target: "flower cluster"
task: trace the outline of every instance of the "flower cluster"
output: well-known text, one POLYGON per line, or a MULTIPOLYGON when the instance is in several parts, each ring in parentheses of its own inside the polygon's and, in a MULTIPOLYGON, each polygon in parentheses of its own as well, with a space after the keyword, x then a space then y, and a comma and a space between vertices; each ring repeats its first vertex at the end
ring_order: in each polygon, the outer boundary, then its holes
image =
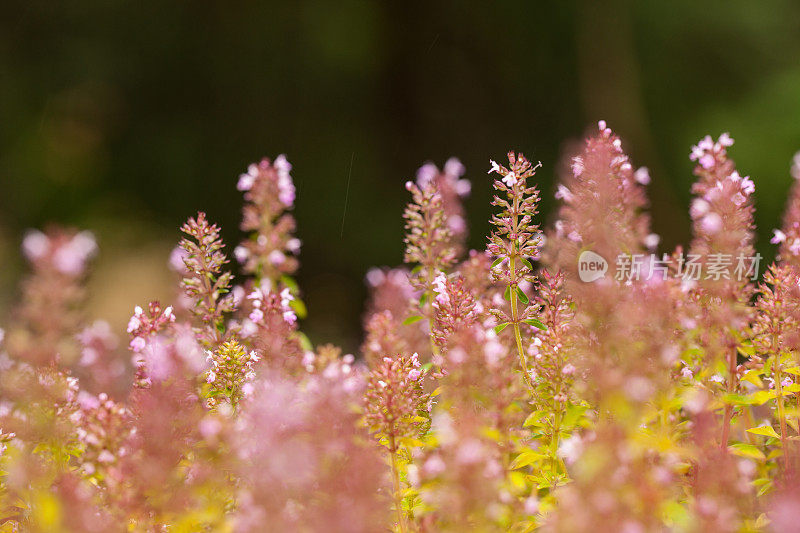
POLYGON ((229 340, 221 345, 217 350, 208 353, 207 359, 212 367, 206 371, 205 380, 208 385, 207 400, 209 407, 215 407, 221 403, 225 403, 234 408, 238 405, 241 399, 252 392, 252 386, 251 382, 255 377, 254 365, 260 360, 260 356, 254 351, 248 352, 234 340, 229 340))
POLYGON ((74 338, 69 338, 69 333, 79 328, 83 318, 79 310, 84 296, 83 281, 88 263, 97 250, 95 239, 90 232, 67 231, 54 229, 46 234, 38 231, 29 231, 23 240, 22 249, 32 268, 32 274, 23 282, 21 303, 15 314, 19 319, 20 327, 13 328, 7 341, 9 352, 13 357, 38 365, 50 364, 57 360, 73 365, 80 355, 80 349, 74 338))
POLYGON ((199 212, 196 218, 190 218, 180 230, 188 236, 179 243, 186 254, 183 260, 188 273, 183 279, 182 285, 186 294, 194 303, 192 310, 202 325, 204 343, 210 346, 220 343, 225 337, 224 315, 233 310, 232 295, 228 294, 230 290, 231 273, 221 271, 227 260, 222 250, 224 246, 219 234, 219 228, 207 221, 205 213, 199 212))
MULTIPOLYGON (((412 194, 412 200, 406 208, 404 214, 406 233, 406 249, 404 259, 407 264, 417 264, 412 271, 411 280, 414 287, 423 292, 419 305, 421 313, 428 318, 429 330, 432 330, 433 314, 431 303, 434 280, 438 272, 446 270, 454 264, 459 252, 459 247, 454 240, 454 235, 448 224, 448 215, 445 210, 443 196, 436 180, 422 180, 422 187, 410 181, 405 186, 412 194)), ((436 355, 433 337, 430 336, 431 352, 436 355)))
POLYGON ((120 455, 125 453, 124 444, 129 437, 130 431, 131 414, 125 406, 112 400, 104 392, 96 396, 81 391, 77 399, 79 409, 75 411, 71 417, 77 428, 77 437, 82 449, 80 457, 81 469, 84 474, 95 479, 99 483, 104 483, 109 471, 117 464, 120 455))
POLYGON ((441 272, 434 280, 435 294, 433 305, 435 312, 435 318, 434 337, 437 344, 445 351, 448 340, 457 332, 469 327, 477 320, 477 314, 475 308, 478 304, 466 286, 463 278, 459 277, 450 279, 441 272))
POLYGON ((471 193, 471 182, 461 177, 465 174, 465 166, 457 158, 451 158, 446 161, 441 173, 434 163, 427 163, 418 170, 416 178, 416 185, 423 190, 432 184, 441 196, 447 227, 451 232, 455 241, 463 243, 467 233, 467 229, 462 200, 471 193))
POLYGON ((396 453, 405 440, 417 438, 424 433, 428 422, 424 416, 428 411, 428 397, 423 388, 424 373, 416 353, 408 356, 385 357, 370 373, 366 392, 364 396, 365 406, 365 420, 371 431, 377 435, 391 453, 396 453))
POLYGON ((127 326, 127 331, 131 337, 129 347, 133 355, 133 362, 136 373, 135 382, 137 386, 144 387, 148 384, 146 363, 144 353, 149 341, 173 323, 176 319, 171 306, 163 309, 157 300, 148 304, 148 313, 144 312, 140 306, 136 306, 127 326))
POLYGON ((286 211, 293 207, 295 199, 295 189, 290 173, 292 167, 284 155, 280 155, 272 163, 268 158, 250 165, 245 173, 240 176, 237 188, 244 193, 245 203, 241 228, 244 232, 249 232, 251 236, 234 249, 234 255, 246 273, 255 275, 259 279, 266 278, 276 284, 282 274, 292 274, 297 270, 298 262, 295 256, 300 251, 301 241, 293 236, 295 225, 294 218, 286 211))
POLYGON ((508 153, 509 168, 492 161, 489 173, 497 173, 502 178, 494 180, 493 185, 497 193, 491 204, 500 208, 500 213, 493 216, 491 221, 495 228, 490 237, 487 249, 495 259, 491 271, 493 278, 507 286, 505 297, 510 303, 510 313, 501 308, 494 308, 493 312, 500 322, 499 330, 510 324, 513 330, 520 364, 526 381, 530 381, 530 371, 523 345, 522 324, 541 325, 535 318, 536 306, 527 306, 529 299, 522 287, 535 281, 531 260, 539 259, 539 247, 541 243, 538 225, 533 222, 539 199, 539 193, 534 184, 529 184, 528 179, 533 177, 540 164, 532 165, 522 154, 508 153))
POLYGON ((263 287, 253 290, 242 304, 243 308, 249 309, 248 317, 241 322, 240 337, 249 341, 262 357, 273 365, 290 366, 298 369, 301 364, 300 357, 303 351, 297 329, 297 317, 295 309, 292 304, 295 300, 288 288, 284 288, 279 293, 263 287))

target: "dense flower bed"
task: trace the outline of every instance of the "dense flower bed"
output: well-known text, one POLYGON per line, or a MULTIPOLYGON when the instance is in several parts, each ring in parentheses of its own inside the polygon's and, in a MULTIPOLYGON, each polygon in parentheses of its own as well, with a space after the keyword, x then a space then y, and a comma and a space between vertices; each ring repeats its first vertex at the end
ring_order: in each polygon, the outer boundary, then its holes
MULTIPOLYGON (((691 153, 697 179, 690 211, 695 236, 687 248, 657 255, 659 240, 649 229, 645 188, 651 179, 646 168, 634 168, 617 136, 601 121, 555 192, 562 205, 551 229, 537 225, 536 164, 511 151, 507 163, 490 162, 495 212, 486 250, 467 250, 462 198, 471 192, 461 164, 452 158, 441 169, 426 163, 407 187, 405 267, 373 269, 366 275, 371 291, 361 352, 355 356, 330 345, 314 346, 299 328, 306 311, 294 280, 301 243, 294 235, 295 190, 285 156, 251 165, 236 184, 244 194, 243 241, 232 250, 239 270, 235 278, 217 227, 200 212, 181 228, 184 237, 168 260, 181 284, 171 305, 143 301, 130 318, 126 351, 105 322, 84 323, 83 283, 97 246, 91 233, 66 230, 30 231, 21 245, 31 267, 11 322, 0 336, 0 438, 1 444, 0 531, 274 531, 278 532, 589 531, 795 531, 800 517, 800 427, 800 186, 794 185, 782 230, 774 230, 779 259, 759 278, 760 259, 753 249, 753 180, 738 173, 727 152, 734 142, 728 135, 701 140, 691 153)), ((791 171, 800 180, 800 159, 791 171)))

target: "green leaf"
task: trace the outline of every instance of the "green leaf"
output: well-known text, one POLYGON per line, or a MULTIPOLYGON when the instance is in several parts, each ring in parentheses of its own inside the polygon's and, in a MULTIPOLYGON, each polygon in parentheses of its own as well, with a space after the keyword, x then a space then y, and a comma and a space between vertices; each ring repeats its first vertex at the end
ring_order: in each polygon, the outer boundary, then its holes
POLYGON ((753 398, 737 394, 726 394, 723 398, 723 400, 726 404, 735 405, 753 405, 753 398))
POLYGON ((541 411, 535 411, 528 416, 524 422, 523 427, 539 426, 543 426, 541 419, 544 413, 541 411))
POLYGON ((518 298, 519 298, 520 302, 524 304, 528 304, 529 300, 527 296, 522 289, 517 286, 516 290, 518 298))
POLYGON ((761 460, 765 460, 767 458, 764 454, 759 448, 755 446, 750 444, 741 443, 737 443, 729 446, 730 451, 735 455, 742 457, 748 458, 752 458, 761 460))
POLYGON ((415 315, 416 316, 411 316, 405 319, 402 323, 404 325, 408 325, 413 324, 419 321, 424 319, 424 317, 423 316, 415 315))
POLYGON ((500 264, 505 258, 503 257, 499 257, 492 263, 491 268, 494 268, 500 264))
POLYGON ((750 395, 750 397, 754 405, 761 405, 772 399, 777 398, 777 391, 758 391, 750 395))
POLYGON ((307 309, 303 301, 296 298, 289 303, 290 307, 294 310, 296 314, 299 319, 305 319, 307 315, 307 309))
POLYGON ((520 257, 521 262, 531 271, 533 271, 533 267, 531 263, 528 259, 524 257, 520 257))
POLYGON ((770 425, 764 425, 766 426, 761 426, 754 428, 747 429, 747 432, 758 435, 766 436, 780 439, 780 437, 770 425))
POLYGON ((503 323, 496 326, 494 328, 495 333, 499 333, 503 331, 509 324, 508 322, 504 323, 503 323))
POLYGON ((282 275, 280 279, 283 284, 288 287, 293 294, 295 294, 299 291, 299 287, 296 281, 291 277, 287 275, 282 275))
POLYGON ((307 351, 313 351, 313 345, 307 335, 301 332, 297 332, 302 348, 307 351))
POLYGON ((509 286, 507 286, 503 296, 505 300, 510 301, 511 299, 511 287, 509 286))
POLYGON ((419 300, 419 305, 420 307, 424 306, 427 301, 428 297, 428 293, 427 292, 423 292, 419 300))
POLYGON ((754 370, 750 370, 743 375, 742 380, 747 381, 759 387, 763 387, 763 383, 759 376, 758 372, 754 370))
POLYGON ((540 320, 534 318, 532 319, 526 319, 522 321, 527 324, 535 327, 541 330, 545 331, 548 329, 546 325, 541 322, 540 320))
POLYGON ((530 450, 526 450, 519 454, 512 462, 509 467, 509 469, 513 470, 527 466, 535 463, 544 456, 530 450))
POLYGON ((587 407, 582 405, 574 405, 570 404, 567 408, 566 412, 562 420, 561 424, 562 428, 569 429, 575 427, 584 415, 587 410, 587 407))

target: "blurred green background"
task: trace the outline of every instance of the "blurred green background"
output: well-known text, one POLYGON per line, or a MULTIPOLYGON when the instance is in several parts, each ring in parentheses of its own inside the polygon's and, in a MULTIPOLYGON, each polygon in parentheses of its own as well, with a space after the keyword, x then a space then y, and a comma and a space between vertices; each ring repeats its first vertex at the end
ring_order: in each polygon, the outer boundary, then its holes
POLYGON ((490 187, 487 162, 513 148, 543 162, 544 218, 552 211, 553 180, 562 167, 563 155, 601 117, 620 134, 635 164, 651 168, 654 225, 665 250, 690 237, 686 211, 691 181, 690 146, 704 135, 730 131, 737 141, 732 153, 741 171, 755 178, 760 250, 771 259, 770 231, 779 221, 789 185, 790 158, 800 147, 800 3, 795 0, 494 2, 490 3, 341 1, 319 2, 52 0, 4 0, 0 6, 0 310, 8 310, 23 270, 18 244, 25 229, 53 222, 92 229, 102 246, 92 281, 91 315, 109 315, 119 333, 134 304, 174 294, 165 261, 183 220, 201 209, 224 227, 229 249, 237 242, 240 199, 234 182, 250 161, 285 153, 293 164, 303 265, 299 275, 311 316, 303 326, 315 342, 338 342, 351 351, 359 343, 364 271, 372 265, 394 265, 402 262, 402 208, 408 197, 402 185, 428 159, 440 165, 452 154, 462 159, 474 187, 469 201, 472 247, 483 247, 488 226, 490 187))

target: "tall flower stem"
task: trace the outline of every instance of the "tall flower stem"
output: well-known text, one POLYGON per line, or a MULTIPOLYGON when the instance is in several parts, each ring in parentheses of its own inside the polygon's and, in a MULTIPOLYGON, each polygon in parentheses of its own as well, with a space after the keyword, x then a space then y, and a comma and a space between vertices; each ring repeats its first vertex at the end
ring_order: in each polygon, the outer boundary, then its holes
MULTIPOLYGON (((493 186, 500 194, 496 195, 492 203, 501 209, 500 213, 492 217, 492 223, 496 228, 489 238, 488 250, 494 256, 498 258, 492 269, 508 260, 508 271, 492 270, 494 279, 504 281, 507 287, 511 310, 510 316, 504 311, 495 309, 493 313, 498 317, 504 327, 510 324, 513 328, 517 352, 526 385, 532 388, 528 363, 523 343, 520 323, 531 317, 529 308, 520 308, 520 281, 534 281, 530 263, 526 261, 525 257, 537 257, 539 242, 537 235, 538 227, 532 220, 537 211, 538 192, 535 186, 528 186, 527 179, 533 176, 540 164, 532 165, 523 155, 508 152, 509 169, 492 161, 491 173, 497 173, 502 177, 495 180, 493 186)), ((522 299, 523 305, 527 303, 527 299, 522 299)))

